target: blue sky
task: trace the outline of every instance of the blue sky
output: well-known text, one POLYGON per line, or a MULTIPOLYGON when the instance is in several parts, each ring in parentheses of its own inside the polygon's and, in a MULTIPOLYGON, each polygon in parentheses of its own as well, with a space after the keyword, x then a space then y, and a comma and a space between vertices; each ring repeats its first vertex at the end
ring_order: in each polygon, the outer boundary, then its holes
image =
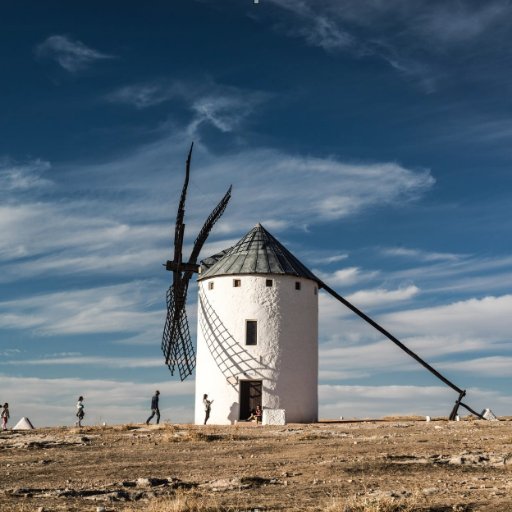
MULTIPOLYGON (((512 2, 502 0, 474 1, 283 0, 237 1, 186 0, 169 2, 101 2, 75 3, 22 1, 1 6, 0 54, 3 70, 0 86, 0 399, 11 403, 13 419, 28 415, 37 426, 72 423, 76 396, 85 395, 88 422, 124 422, 145 420, 152 391, 160 388, 163 417, 174 422, 192 421, 193 382, 170 377, 160 351, 165 295, 171 276, 160 266, 171 254, 173 224, 188 146, 196 141, 187 211, 186 248, 190 248, 198 229, 229 184, 233 184, 233 200, 205 246, 202 258, 229 246, 259 222, 332 287, 377 320, 462 388, 468 388, 468 403, 478 409, 490 406, 498 415, 510 414, 512 277, 511 232, 512 53, 510 49, 512 2)), ((365 417, 401 413, 448 415, 456 395, 338 303, 320 294, 320 417, 365 417)), ((196 300, 194 286, 189 297, 189 315, 195 332, 196 300)))

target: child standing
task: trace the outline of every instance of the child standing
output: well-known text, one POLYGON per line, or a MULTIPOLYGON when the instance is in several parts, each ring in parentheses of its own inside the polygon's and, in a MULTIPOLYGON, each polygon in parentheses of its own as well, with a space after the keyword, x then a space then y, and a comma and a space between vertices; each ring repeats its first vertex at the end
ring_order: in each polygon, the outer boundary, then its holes
POLYGON ((76 426, 81 427, 81 422, 84 417, 85 413, 84 412, 84 407, 83 400, 84 400, 83 396, 80 396, 76 405, 77 411, 76 415, 78 419, 77 423, 76 421, 76 426))
POLYGON ((4 431, 7 430, 7 425, 9 417, 10 419, 9 409, 9 405, 8 403, 4 403, 3 408, 1 413, 2 423, 2 428, 4 431))

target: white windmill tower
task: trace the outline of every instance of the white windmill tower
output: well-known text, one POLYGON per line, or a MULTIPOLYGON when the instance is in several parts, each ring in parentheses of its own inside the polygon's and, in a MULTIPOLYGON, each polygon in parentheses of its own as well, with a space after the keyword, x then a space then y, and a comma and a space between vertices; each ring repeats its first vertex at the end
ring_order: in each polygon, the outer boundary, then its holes
POLYGON ((284 409, 287 422, 314 422, 318 417, 318 279, 271 234, 258 224, 233 247, 215 256, 203 261, 198 280, 198 318, 195 423, 201 424, 204 419, 203 394, 214 400, 209 422, 216 424, 229 424, 249 417, 252 409, 259 405, 264 409, 284 409))
POLYGON ((215 223, 222 215, 230 199, 231 186, 206 220, 195 241, 188 261, 183 260, 182 250, 185 230, 184 217, 192 150, 192 145, 187 158, 185 180, 180 198, 175 228, 173 260, 168 260, 164 266, 174 274, 167 295, 167 313, 161 345, 166 363, 172 374, 178 369, 181 381, 191 375, 196 365, 196 356, 190 333, 186 311, 188 284, 193 274, 202 270, 198 279, 199 296, 195 422, 202 423, 204 419, 203 394, 215 401, 210 417, 211 423, 226 424, 247 418, 251 410, 258 404, 269 409, 285 409, 287 422, 312 422, 318 419, 318 288, 322 289, 380 332, 444 383, 459 394, 449 418, 456 419, 460 405, 479 418, 486 419, 463 402, 466 392, 445 377, 385 329, 318 278, 259 224, 231 248, 205 260, 200 265, 196 263, 202 247, 215 223))

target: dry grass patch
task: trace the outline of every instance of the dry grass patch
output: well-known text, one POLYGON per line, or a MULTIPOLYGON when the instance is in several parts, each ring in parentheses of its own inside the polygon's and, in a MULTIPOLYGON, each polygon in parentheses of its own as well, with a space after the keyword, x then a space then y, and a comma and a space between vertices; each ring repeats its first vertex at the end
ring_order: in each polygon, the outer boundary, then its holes
POLYGON ((354 496, 347 498, 332 498, 325 506, 324 510, 327 512, 412 512, 421 510, 424 503, 420 503, 419 499, 413 498, 397 498, 386 496, 372 496, 365 495, 361 496, 354 496))
POLYGON ((133 506, 123 509, 126 512, 138 512, 143 509, 146 512, 233 512, 240 509, 227 508, 219 504, 219 502, 212 497, 200 496, 193 494, 178 491, 174 497, 158 498, 139 504, 139 507, 133 509, 133 506))

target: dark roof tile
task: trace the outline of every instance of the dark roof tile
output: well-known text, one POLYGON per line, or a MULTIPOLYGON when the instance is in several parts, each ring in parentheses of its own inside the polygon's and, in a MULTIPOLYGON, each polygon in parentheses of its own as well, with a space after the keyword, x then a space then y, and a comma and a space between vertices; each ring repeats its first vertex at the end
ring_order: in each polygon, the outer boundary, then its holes
POLYGON ((237 243, 232 247, 208 258, 201 262, 201 273, 197 279, 200 280, 222 275, 261 274, 271 275, 276 274, 291 275, 319 281, 317 277, 275 238, 259 224, 258 224, 237 243))

